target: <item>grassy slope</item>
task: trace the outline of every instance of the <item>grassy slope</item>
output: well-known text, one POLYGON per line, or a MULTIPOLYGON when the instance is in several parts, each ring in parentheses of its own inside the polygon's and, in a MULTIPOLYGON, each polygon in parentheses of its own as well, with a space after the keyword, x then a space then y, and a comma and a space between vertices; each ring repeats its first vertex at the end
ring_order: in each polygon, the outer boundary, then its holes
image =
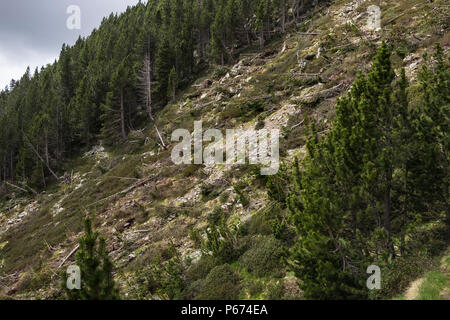
MULTIPOLYGON (((126 293, 127 285, 125 279, 138 269, 164 254, 170 242, 174 243, 184 256, 197 257, 200 251, 189 238, 189 230, 194 227, 202 232, 207 225, 208 216, 215 208, 226 206, 230 222, 244 221, 258 214, 268 201, 263 184, 256 181, 252 170, 248 167, 228 168, 221 166, 210 168, 198 165, 176 166, 170 161, 170 152, 158 149, 156 131, 147 127, 142 133, 134 132, 130 142, 118 149, 81 156, 67 165, 67 172, 74 172, 72 184, 50 186, 47 191, 32 199, 17 197, 0 205, 0 292, 18 298, 57 297, 61 261, 74 247, 81 228, 81 218, 88 211, 94 213, 97 228, 108 238, 108 246, 119 271, 117 275, 126 293), (243 180, 247 185, 245 192, 251 203, 245 207, 232 187, 243 180), (201 191, 205 184, 211 186, 214 192, 208 196, 202 196, 201 191)), ((296 29, 290 29, 285 38, 275 39, 263 50, 253 47, 242 54, 238 64, 227 70, 214 70, 196 83, 208 78, 214 82, 210 88, 191 87, 178 93, 176 102, 167 106, 159 114, 157 124, 166 142, 170 142, 170 133, 177 128, 193 129, 193 121, 202 119, 204 128, 253 128, 256 124, 271 128, 282 128, 281 152, 285 161, 304 153, 305 126, 289 129, 304 119, 315 119, 319 125, 319 131, 326 131, 334 114, 335 99, 348 89, 359 70, 367 70, 376 46, 383 39, 390 39, 398 49, 393 59, 396 69, 406 65, 408 76, 413 80, 422 54, 438 41, 447 49, 450 36, 437 25, 441 16, 437 1, 432 6, 422 0, 403 0, 395 3, 379 1, 383 14, 383 31, 377 34, 364 32, 365 19, 361 15, 371 3, 367 1, 337 1, 329 8, 317 12, 296 29), (317 51, 319 47, 323 49, 321 56, 310 61, 304 58, 317 51), (323 97, 322 91, 340 85, 340 90, 323 97), (318 35, 303 35, 305 31, 317 31, 318 35), (319 76, 305 76, 305 73, 319 76)), ((259 279, 263 285, 276 284, 278 280, 259 279)), ((261 292, 253 296, 249 293, 247 297, 262 298, 261 292)), ((249 276, 242 270, 243 277, 249 276)))
POLYGON ((415 299, 422 300, 443 300, 441 299, 450 300, 450 255, 447 249, 447 253, 442 257, 441 262, 440 268, 435 270, 430 271, 425 274, 424 279, 420 286, 418 291, 418 295, 415 299))
POLYGON ((410 286, 406 291, 404 295, 397 296, 395 299, 400 300, 450 300, 450 249, 447 249, 446 253, 441 257, 439 265, 435 268, 433 268, 425 273, 423 277, 419 278, 412 282, 410 286))

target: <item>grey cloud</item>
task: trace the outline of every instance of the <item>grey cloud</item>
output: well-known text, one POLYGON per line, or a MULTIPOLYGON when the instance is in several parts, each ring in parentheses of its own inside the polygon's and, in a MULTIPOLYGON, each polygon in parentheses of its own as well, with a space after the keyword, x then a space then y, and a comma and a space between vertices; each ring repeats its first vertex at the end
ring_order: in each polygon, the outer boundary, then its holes
POLYGON ((123 12, 127 6, 136 4, 139 0, 16 0, 0 0, 0 88, 8 84, 11 78, 18 79, 23 73, 28 65, 33 69, 37 66, 41 66, 52 62, 58 55, 63 43, 73 44, 79 36, 88 36, 94 28, 98 27, 103 17, 108 15, 112 12, 123 12), (70 5, 78 5, 81 10, 81 30, 69 30, 66 26, 66 22, 69 16, 66 11, 70 5))

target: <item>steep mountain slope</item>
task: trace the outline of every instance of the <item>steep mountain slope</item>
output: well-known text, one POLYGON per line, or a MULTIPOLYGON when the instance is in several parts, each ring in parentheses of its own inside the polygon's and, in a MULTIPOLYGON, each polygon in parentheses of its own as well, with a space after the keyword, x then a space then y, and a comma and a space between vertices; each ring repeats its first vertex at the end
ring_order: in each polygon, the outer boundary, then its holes
MULTIPOLYGON (((367 71, 378 46, 385 40, 394 47, 393 63, 397 72, 404 66, 408 77, 414 85, 422 60, 422 53, 431 52, 434 43, 440 42, 446 53, 449 45, 448 10, 444 1, 401 0, 396 2, 376 1, 382 11, 382 31, 365 30, 367 18, 365 14, 372 1, 355 0, 351 1, 334 1, 330 6, 318 7, 304 18, 299 26, 289 26, 285 35, 273 40, 262 49, 256 45, 243 52, 236 63, 227 67, 217 67, 207 72, 189 88, 177 93, 176 99, 156 114, 156 124, 130 132, 129 141, 112 149, 101 144, 65 165, 66 178, 64 182, 51 185, 43 192, 32 197, 17 196, 0 204, 0 292, 9 298, 60 298, 60 274, 73 260, 73 252, 82 229, 82 217, 89 213, 94 219, 96 227, 107 239, 108 248, 117 268, 115 275, 124 296, 130 298, 147 298, 156 296, 141 291, 139 284, 145 275, 140 274, 147 266, 175 258, 173 247, 181 255, 186 271, 185 277, 198 280, 196 273, 209 272, 207 265, 195 272, 192 268, 203 254, 198 239, 206 238, 212 221, 224 216, 230 229, 241 227, 242 253, 248 250, 248 244, 270 235, 272 231, 267 214, 276 205, 268 198, 265 178, 258 175, 259 166, 177 165, 171 161, 171 134, 175 129, 184 128, 192 132, 195 120, 203 120, 203 129, 214 128, 222 130, 234 128, 246 129, 261 128, 281 130, 280 150, 283 162, 289 163, 304 156, 309 123, 315 120, 319 132, 324 135, 331 126, 337 98, 349 90, 358 71, 367 71), (157 130, 161 133, 161 139, 169 148, 163 148, 157 130)), ((248 272, 248 266, 243 259, 234 259, 230 266, 240 274, 242 289, 239 298, 302 298, 294 276, 281 266, 278 271, 256 276, 248 272)))

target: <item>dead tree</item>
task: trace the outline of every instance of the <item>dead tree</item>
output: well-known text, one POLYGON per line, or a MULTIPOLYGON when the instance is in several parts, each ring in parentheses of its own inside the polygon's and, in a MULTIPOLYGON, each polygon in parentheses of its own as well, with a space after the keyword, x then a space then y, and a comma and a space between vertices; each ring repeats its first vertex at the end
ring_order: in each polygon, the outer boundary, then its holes
POLYGON ((32 150, 36 155, 41 162, 46 165, 49 171, 55 178, 55 179, 59 180, 59 178, 54 172, 49 165, 41 156, 38 151, 33 145, 30 140, 25 134, 22 130, 23 137, 27 140, 27 141, 32 150))
POLYGON ((144 101, 145 107, 148 115, 151 120, 154 121, 152 110, 152 99, 151 92, 152 88, 151 75, 151 58, 149 53, 147 53, 144 59, 143 66, 140 72, 139 77, 139 84, 143 101, 144 101))

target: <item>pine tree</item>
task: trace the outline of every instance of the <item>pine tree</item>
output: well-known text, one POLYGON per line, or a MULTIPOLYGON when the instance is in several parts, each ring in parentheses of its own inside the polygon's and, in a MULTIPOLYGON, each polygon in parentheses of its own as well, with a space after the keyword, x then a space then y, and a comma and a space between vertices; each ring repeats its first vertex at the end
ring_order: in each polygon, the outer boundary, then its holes
POLYGON ((224 13, 223 2, 223 0, 219 3, 213 24, 211 26, 211 53, 213 57, 218 58, 222 66, 225 64, 226 58, 226 46, 224 13))
POLYGON ((131 70, 129 56, 127 56, 120 64, 112 75, 110 83, 111 91, 107 94, 106 103, 102 107, 104 113, 101 118, 103 121, 102 134, 108 143, 112 143, 120 136, 124 142, 128 139, 127 132, 126 118, 127 110, 127 99, 130 93, 129 86, 133 82, 130 70, 131 70))
POLYGON ((421 194, 432 202, 437 201, 445 214, 447 227, 447 233, 450 237, 450 221, 449 194, 450 158, 449 154, 450 140, 449 120, 450 116, 450 58, 444 54, 441 46, 436 43, 435 52, 433 55, 434 63, 431 62, 429 57, 425 55, 425 62, 419 76, 423 94, 422 97, 422 102, 419 108, 422 114, 418 122, 420 135, 416 138, 422 141, 422 149, 418 152, 418 156, 421 160, 420 162, 423 166, 422 171, 417 173, 416 185, 420 187, 421 194))
POLYGON ((261 0, 258 4, 257 10, 256 13, 256 23, 259 30, 259 35, 260 49, 264 46, 266 38, 270 38, 266 35, 271 22, 271 10, 272 4, 271 0, 261 0))
POLYGON ((71 57, 69 51, 69 47, 63 44, 62 49, 60 55, 59 63, 60 67, 61 83, 62 86, 64 99, 67 105, 70 101, 70 100, 74 94, 74 87, 72 70, 72 66, 71 57))
POLYGON ((167 95, 169 100, 174 101, 175 99, 176 91, 178 83, 177 77, 177 73, 174 66, 173 68, 172 66, 171 72, 170 70, 168 85, 168 90, 167 95))
POLYGON ((364 164, 362 174, 363 191, 369 202, 369 207, 377 217, 380 216, 383 221, 382 227, 385 234, 385 248, 391 257, 395 255, 392 239, 391 221, 392 217, 392 183, 397 147, 393 140, 393 121, 397 111, 392 106, 392 100, 393 90, 392 85, 395 75, 390 60, 390 53, 387 45, 384 41, 379 51, 373 62, 373 66, 368 76, 363 101, 359 106, 361 114, 360 120, 361 124, 363 148, 362 152, 364 164))
POLYGON ((301 192, 292 192, 287 201, 298 232, 301 236, 293 251, 293 268, 302 282, 305 295, 312 298, 361 298, 366 296, 364 277, 365 267, 375 260, 381 263, 387 263, 396 256, 393 243, 392 221, 400 217, 405 228, 408 218, 405 207, 392 206, 393 202, 406 202, 405 193, 410 187, 405 174, 394 175, 394 171, 403 173, 408 162, 412 141, 409 137, 414 135, 415 129, 407 124, 411 118, 406 95, 407 80, 403 71, 397 85, 393 82, 395 75, 390 62, 390 51, 384 42, 376 55, 368 76, 359 75, 347 96, 339 100, 336 111, 337 116, 331 131, 326 137, 320 138, 313 125, 312 135, 307 144, 308 155, 304 162, 304 170, 301 174, 301 192))
POLYGON ((155 83, 155 90, 158 94, 158 98, 162 100, 165 104, 167 101, 168 83, 170 72, 175 64, 174 60, 174 56, 172 51, 168 35, 163 31, 164 34, 160 37, 162 37, 158 45, 158 49, 156 53, 155 62, 155 75, 157 80, 155 83))
POLYGON ((68 275, 64 272, 62 286, 66 292, 68 299, 75 300, 114 300, 119 298, 118 292, 112 274, 114 266, 109 257, 106 247, 106 242, 104 238, 99 237, 99 233, 92 230, 92 221, 88 217, 84 221, 84 234, 79 240, 79 248, 76 254, 76 265, 80 268, 81 276, 81 290, 69 290, 66 286, 68 275))
POLYGON ((348 223, 346 216, 345 205, 337 190, 337 185, 332 161, 331 145, 326 141, 318 139, 315 127, 312 126, 313 137, 307 142, 308 157, 303 164, 305 169, 301 177, 301 183, 302 189, 301 194, 292 193, 287 199, 288 207, 291 213, 300 238, 292 251, 292 258, 291 267, 302 281, 301 285, 306 297, 316 299, 339 299, 364 297, 364 285, 357 275, 359 271, 355 264, 361 258, 357 251, 350 246, 350 238, 346 236, 349 232, 348 223))

